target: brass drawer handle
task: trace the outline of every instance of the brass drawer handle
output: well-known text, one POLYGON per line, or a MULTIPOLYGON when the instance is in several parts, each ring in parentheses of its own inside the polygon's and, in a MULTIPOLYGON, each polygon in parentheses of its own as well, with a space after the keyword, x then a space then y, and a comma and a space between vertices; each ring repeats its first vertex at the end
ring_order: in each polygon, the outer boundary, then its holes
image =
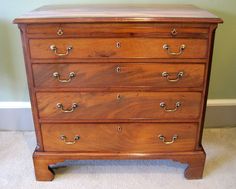
POLYGON ((66 83, 70 82, 72 79, 73 78, 77 75, 73 72, 70 72, 68 76, 70 78, 66 79, 60 79, 60 74, 58 72, 54 72, 53 75, 53 77, 57 79, 59 82, 66 83))
POLYGON ((72 108, 64 109, 64 107, 61 103, 57 103, 56 107, 58 108, 56 109, 60 109, 63 113, 67 113, 74 112, 74 111, 78 106, 78 104, 77 103, 73 103, 71 107, 72 108))
POLYGON ((68 46, 65 53, 58 53, 58 47, 57 49, 56 45, 51 45, 50 47, 51 51, 53 51, 55 55, 60 57, 69 55, 69 54, 73 48, 72 46, 68 46))
POLYGON ((166 137, 161 134, 158 136, 159 138, 164 144, 169 145, 173 143, 178 139, 178 135, 175 134, 172 138, 172 140, 170 141, 166 141, 166 137))
POLYGON ((179 48, 179 52, 171 52, 170 48, 168 44, 164 44, 163 47, 163 49, 167 50, 167 53, 171 55, 176 56, 181 55, 184 51, 186 47, 185 43, 184 45, 183 43, 179 48))
POLYGON ((162 72, 161 76, 162 74, 162 77, 164 77, 168 80, 166 81, 173 82, 177 82, 183 77, 184 73, 185 72, 180 72, 176 74, 176 78, 175 79, 171 79, 170 76, 171 75, 167 72, 162 72))
POLYGON ((67 141, 67 137, 65 135, 61 135, 60 138, 63 142, 64 140, 64 143, 68 145, 72 145, 76 143, 80 138, 80 136, 78 135, 75 136, 73 141, 67 141))
POLYGON ((165 102, 161 102, 160 105, 160 107, 164 109, 164 111, 169 112, 173 112, 177 111, 180 106, 181 106, 181 102, 176 102, 175 107, 174 109, 168 109, 166 106, 165 102))

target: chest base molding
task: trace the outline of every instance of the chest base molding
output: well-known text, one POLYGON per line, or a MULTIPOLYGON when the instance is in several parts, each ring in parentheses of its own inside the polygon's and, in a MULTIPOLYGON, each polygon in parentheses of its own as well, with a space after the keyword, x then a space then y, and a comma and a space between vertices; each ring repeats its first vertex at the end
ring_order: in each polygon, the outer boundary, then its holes
POLYGON ((202 147, 199 151, 187 152, 165 153, 112 153, 114 152, 108 153, 102 152, 96 153, 92 152, 86 153, 87 152, 79 153, 81 152, 74 153, 67 152, 62 153, 54 152, 39 152, 35 151, 33 154, 34 165, 35 169, 35 176, 38 181, 52 181, 55 174, 51 166, 64 161, 69 160, 105 160, 103 159, 110 160, 129 160, 137 159, 135 160, 142 159, 148 160, 157 159, 165 159, 175 161, 186 164, 188 164, 187 168, 185 169, 184 174, 185 178, 190 179, 198 179, 202 178, 203 174, 204 167, 206 155, 204 150, 202 147))

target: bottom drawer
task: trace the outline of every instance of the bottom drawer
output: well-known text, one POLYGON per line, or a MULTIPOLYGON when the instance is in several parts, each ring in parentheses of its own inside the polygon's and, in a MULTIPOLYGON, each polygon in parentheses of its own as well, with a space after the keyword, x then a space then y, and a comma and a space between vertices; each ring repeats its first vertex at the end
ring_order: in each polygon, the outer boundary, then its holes
POLYGON ((45 151, 66 151, 89 152, 162 152, 185 151, 195 150, 196 136, 198 124, 190 123, 177 123, 179 124, 171 123, 127 123, 125 124, 42 124, 42 133, 44 148, 45 151))

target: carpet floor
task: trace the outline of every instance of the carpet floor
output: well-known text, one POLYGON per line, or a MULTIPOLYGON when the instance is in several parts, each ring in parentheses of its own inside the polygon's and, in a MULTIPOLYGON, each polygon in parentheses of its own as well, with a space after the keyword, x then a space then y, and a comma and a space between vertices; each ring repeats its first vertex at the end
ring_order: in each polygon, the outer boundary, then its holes
POLYGON ((33 132, 0 132, 0 189, 35 189, 39 188, 48 189, 144 189, 166 189, 164 188, 173 189, 177 188, 182 189, 236 189, 236 128, 213 128, 204 130, 203 143, 207 156, 204 174, 204 178, 200 180, 186 180, 183 175, 186 165, 166 160, 139 160, 101 161, 70 161, 57 165, 61 168, 55 170, 56 176, 52 182, 39 182, 35 181, 34 174, 33 165, 31 157, 35 146, 35 138, 33 132))

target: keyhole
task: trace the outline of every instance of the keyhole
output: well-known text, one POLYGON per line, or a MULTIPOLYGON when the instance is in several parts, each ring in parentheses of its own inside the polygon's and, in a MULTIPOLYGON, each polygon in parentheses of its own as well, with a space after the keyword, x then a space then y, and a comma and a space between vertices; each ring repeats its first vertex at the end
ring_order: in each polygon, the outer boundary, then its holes
POLYGON ((178 35, 177 34, 177 32, 175 28, 171 31, 171 35, 174 36, 178 35))
POLYGON ((121 43, 120 42, 116 42, 116 47, 119 48, 121 47, 121 43))
POLYGON ((59 29, 57 32, 58 37, 59 36, 62 36, 64 33, 62 29, 59 29))
POLYGON ((121 68, 118 66, 117 68, 116 66, 116 71, 117 73, 121 72, 121 68))
POLYGON ((122 127, 120 126, 118 126, 117 129, 118 132, 121 132, 122 131, 122 127))
POLYGON ((121 99, 121 95, 119 94, 117 94, 117 100, 120 100, 121 99))

